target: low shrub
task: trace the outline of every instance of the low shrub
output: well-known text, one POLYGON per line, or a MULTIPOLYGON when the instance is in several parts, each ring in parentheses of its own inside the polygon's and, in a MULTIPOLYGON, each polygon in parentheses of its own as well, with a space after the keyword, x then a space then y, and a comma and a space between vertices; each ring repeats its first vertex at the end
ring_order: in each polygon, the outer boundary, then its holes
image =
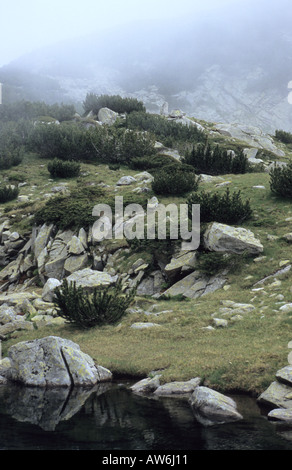
POLYGON ((271 169, 270 174, 270 186, 271 192, 279 196, 291 198, 292 196, 292 160, 286 166, 280 167, 275 164, 273 168, 271 169))
POLYGON ((275 135, 276 139, 286 144, 291 144, 292 142, 292 133, 281 130, 276 130, 275 135))
POLYGON ((199 144, 193 147, 192 151, 186 152, 185 157, 185 162, 194 167, 197 173, 206 173, 211 175, 228 174, 230 173, 235 174, 243 174, 251 171, 252 169, 247 157, 242 150, 238 152, 233 156, 227 150, 223 149, 218 146, 213 147, 208 143, 203 144, 199 144))
POLYGON ((194 173, 194 169, 189 167, 188 165, 176 164, 172 164, 155 171, 154 176, 154 180, 152 183, 152 187, 153 191, 157 194, 170 195, 181 195, 198 189, 199 180, 194 173))
MULTIPOLYGON (((65 195, 57 196, 46 201, 43 206, 36 211, 34 217, 34 221, 36 225, 49 224, 53 224, 59 229, 63 230, 71 228, 78 229, 82 227, 86 230, 93 225, 97 218, 92 215, 93 207, 97 204, 108 204, 114 211, 115 205, 115 195, 106 197, 103 189, 99 187, 92 187, 88 186, 72 190, 70 195, 65 195)), ((133 193, 125 195, 123 201, 125 206, 132 203, 140 204, 145 208, 147 204, 147 195, 137 195, 133 193)))
POLYGON ((206 223, 216 221, 216 222, 228 224, 241 223, 252 216, 252 212, 249 199, 243 202, 241 198, 241 191, 231 193, 228 187, 225 193, 222 194, 216 193, 211 194, 204 191, 191 194, 186 202, 189 204, 189 214, 191 218, 192 204, 200 204, 200 217, 201 223, 206 223))
POLYGON ((94 289, 93 293, 89 293, 81 287, 77 287, 75 283, 70 283, 65 279, 62 284, 55 291, 55 296, 54 303, 58 312, 58 315, 79 327, 84 328, 113 324, 120 320, 126 313, 126 311, 133 301, 135 296, 135 290, 132 290, 125 294, 122 293, 122 286, 119 281, 114 287, 108 287, 104 289, 94 289))
POLYGON ((19 194, 19 190, 18 187, 10 186, 1 186, 0 189, 0 203, 4 203, 12 200, 17 198, 19 194))
POLYGON ((79 176, 80 172, 80 165, 78 162, 70 161, 65 161, 58 159, 54 159, 53 161, 48 163, 47 167, 49 172, 53 178, 70 178, 79 176))
POLYGON ((130 168, 136 170, 144 171, 145 170, 152 170, 157 168, 161 168, 169 165, 175 163, 180 165, 180 163, 176 161, 173 157, 164 155, 160 155, 158 154, 156 155, 150 155, 142 157, 134 157, 130 160, 129 165, 130 168))

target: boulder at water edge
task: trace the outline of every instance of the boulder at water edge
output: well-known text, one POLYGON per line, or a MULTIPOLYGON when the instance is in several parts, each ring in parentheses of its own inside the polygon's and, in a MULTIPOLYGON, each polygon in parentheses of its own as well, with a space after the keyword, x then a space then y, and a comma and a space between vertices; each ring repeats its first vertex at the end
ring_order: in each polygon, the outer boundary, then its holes
POLYGON ((216 424, 222 424, 237 421, 243 418, 237 410, 237 406, 234 400, 218 392, 203 386, 197 386, 191 396, 190 401, 195 416, 198 421, 205 426, 210 426, 216 424))
POLYGON ((91 386, 97 383, 111 380, 112 376, 110 371, 101 366, 96 366, 92 358, 81 351, 79 345, 69 340, 53 336, 49 336, 44 338, 25 342, 21 342, 11 347, 8 353, 8 358, 10 362, 10 366, 5 373, 5 377, 10 380, 21 383, 28 386, 43 387, 52 387, 91 386))

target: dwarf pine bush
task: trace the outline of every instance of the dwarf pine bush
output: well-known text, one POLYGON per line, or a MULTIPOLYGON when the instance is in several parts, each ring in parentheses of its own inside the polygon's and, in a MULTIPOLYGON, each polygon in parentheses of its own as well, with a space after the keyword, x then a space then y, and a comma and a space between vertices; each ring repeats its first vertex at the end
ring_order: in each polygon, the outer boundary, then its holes
POLYGON ((280 167, 275 164, 273 168, 271 169, 270 174, 270 186, 271 192, 279 196, 291 198, 292 196, 292 160, 286 166, 280 167))
POLYGON ((79 176, 80 172, 80 165, 78 162, 70 161, 64 161, 59 159, 55 159, 47 165, 48 170, 53 178, 70 178, 79 176))
POLYGON ((64 318, 69 322, 83 328, 113 324, 120 320, 126 313, 127 309, 133 301, 135 296, 135 289, 125 294, 122 293, 122 286, 119 281, 114 287, 110 287, 100 290, 96 288, 92 293, 87 292, 81 286, 77 287, 75 282, 70 284, 65 278, 62 284, 55 291, 55 297, 54 302, 59 315, 64 318))
POLYGON ((12 200, 17 198, 19 193, 19 191, 18 187, 10 186, 1 186, 0 189, 0 203, 4 203, 12 200))
POLYGON ((229 224, 240 223, 252 216, 252 211, 249 200, 242 202, 240 191, 231 193, 228 187, 224 194, 216 193, 211 194, 204 191, 191 194, 187 201, 190 214, 191 216, 192 204, 200 204, 200 219, 202 223, 206 223, 215 221, 221 223, 229 224))
POLYGON ((152 187, 153 191, 157 194, 170 195, 181 195, 198 189, 199 180, 196 176, 193 169, 187 165, 177 164, 171 164, 162 168, 154 172, 154 180, 152 183, 152 187))

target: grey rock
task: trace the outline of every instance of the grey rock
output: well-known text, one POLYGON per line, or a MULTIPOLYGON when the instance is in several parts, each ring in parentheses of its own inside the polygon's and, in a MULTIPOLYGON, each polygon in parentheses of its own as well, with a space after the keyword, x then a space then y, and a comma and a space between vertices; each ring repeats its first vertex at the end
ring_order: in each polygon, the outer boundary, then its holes
POLYGON ((54 298, 54 291, 57 287, 61 285, 61 283, 58 279, 52 278, 51 278, 47 280, 43 288, 42 293, 42 300, 44 300, 46 302, 52 302, 54 298))
POLYGON ((14 320, 10 322, 0 326, 0 336, 5 336, 14 332, 14 331, 21 330, 33 330, 33 325, 31 322, 23 320, 14 320))
POLYGON ((42 251, 47 245, 54 228, 53 224, 48 226, 48 225, 44 224, 40 229, 36 238, 34 242, 34 254, 37 259, 38 257, 42 251))
POLYGON ((124 176, 120 178, 116 184, 117 184, 117 186, 129 185, 135 183, 137 181, 134 177, 130 176, 124 176))
POLYGON ((205 426, 209 426, 217 424, 222 424, 230 422, 234 422, 242 419, 241 415, 237 410, 236 402, 232 399, 218 392, 203 386, 197 386, 190 398, 190 403, 193 409, 196 419, 205 426))
MULTIPOLYGON (((143 379, 132 386, 130 387, 133 392, 138 393, 143 393, 147 394, 148 393, 152 393, 159 387, 160 383, 160 375, 155 375, 154 377, 150 377, 143 379)), ((1 370, 0 368, 0 372, 1 374, 1 370)))
POLYGON ((43 387, 91 386, 99 382, 108 381, 113 377, 110 371, 100 366, 96 366, 91 357, 81 351, 79 346, 71 341, 52 336, 44 338, 25 342, 21 342, 11 347, 8 352, 8 357, 11 362, 11 366, 5 376, 10 380, 24 384, 28 386, 43 387))
POLYGON ((193 392, 197 386, 199 386, 201 382, 201 378, 197 377, 188 381, 177 381, 168 383, 161 385, 155 390, 154 395, 160 396, 181 395, 188 394, 193 392))
POLYGON ((81 270, 85 268, 88 264, 89 259, 87 253, 85 253, 78 256, 71 256, 65 260, 64 266, 65 272, 70 274, 81 270))
POLYGON ((275 380, 258 398, 258 402, 264 405, 272 406, 278 408, 283 408, 288 409, 292 408, 292 391, 290 387, 275 380))
POLYGON ((137 323, 133 323, 131 326, 132 329, 146 329, 154 327, 160 327, 161 325, 155 323, 149 322, 135 322, 137 323))
POLYGON ((80 286, 89 291, 90 291, 96 288, 102 288, 113 284, 117 281, 117 276, 112 276, 108 273, 99 271, 95 271, 89 268, 85 268, 85 269, 75 272, 69 276, 67 278, 68 283, 72 282, 76 282, 76 287, 80 286))
POLYGON ((67 245, 68 252, 69 254, 78 255, 83 254, 85 250, 85 248, 83 244, 80 239, 76 236, 74 235, 67 245))
POLYGON ((290 425, 292 425, 292 409, 285 409, 280 408, 272 410, 268 414, 268 419, 270 419, 272 421, 281 422, 290 425))
POLYGON ((209 225, 204 235, 204 247, 211 251, 230 253, 241 254, 245 252, 252 254, 258 254, 263 251, 263 247, 259 240, 255 238, 254 234, 249 230, 239 227, 235 227, 215 222, 209 225))
POLYGON ((106 125, 110 125, 114 124, 118 117, 118 113, 117 113, 106 107, 102 108, 101 108, 98 113, 98 119, 101 123, 106 125))
POLYGON ((195 271, 185 277, 174 284, 161 295, 174 297, 172 296, 182 295, 188 298, 197 298, 203 296, 215 291, 223 287, 226 282, 226 278, 222 275, 214 276, 209 276, 203 275, 199 271, 195 271))
MULTIPOLYGON (((281 369, 276 373, 276 377, 278 381, 288 385, 292 386, 292 366, 290 365, 281 369)), ((291 391, 292 393, 292 390, 291 391)))

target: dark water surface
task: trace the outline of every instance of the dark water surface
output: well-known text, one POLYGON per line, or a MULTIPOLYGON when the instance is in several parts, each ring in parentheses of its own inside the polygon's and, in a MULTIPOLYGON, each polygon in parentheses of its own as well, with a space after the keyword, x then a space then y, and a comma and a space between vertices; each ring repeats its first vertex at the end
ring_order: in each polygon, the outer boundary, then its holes
POLYGON ((292 427, 271 423, 257 405, 256 400, 245 396, 233 396, 244 419, 236 423, 204 427, 196 421, 187 399, 145 397, 134 394, 129 390, 130 382, 103 384, 90 390, 73 390, 68 395, 68 390, 43 390, 9 385, 0 387, 0 450, 100 450, 104 451, 145 450, 190 450, 292 450, 292 427))

